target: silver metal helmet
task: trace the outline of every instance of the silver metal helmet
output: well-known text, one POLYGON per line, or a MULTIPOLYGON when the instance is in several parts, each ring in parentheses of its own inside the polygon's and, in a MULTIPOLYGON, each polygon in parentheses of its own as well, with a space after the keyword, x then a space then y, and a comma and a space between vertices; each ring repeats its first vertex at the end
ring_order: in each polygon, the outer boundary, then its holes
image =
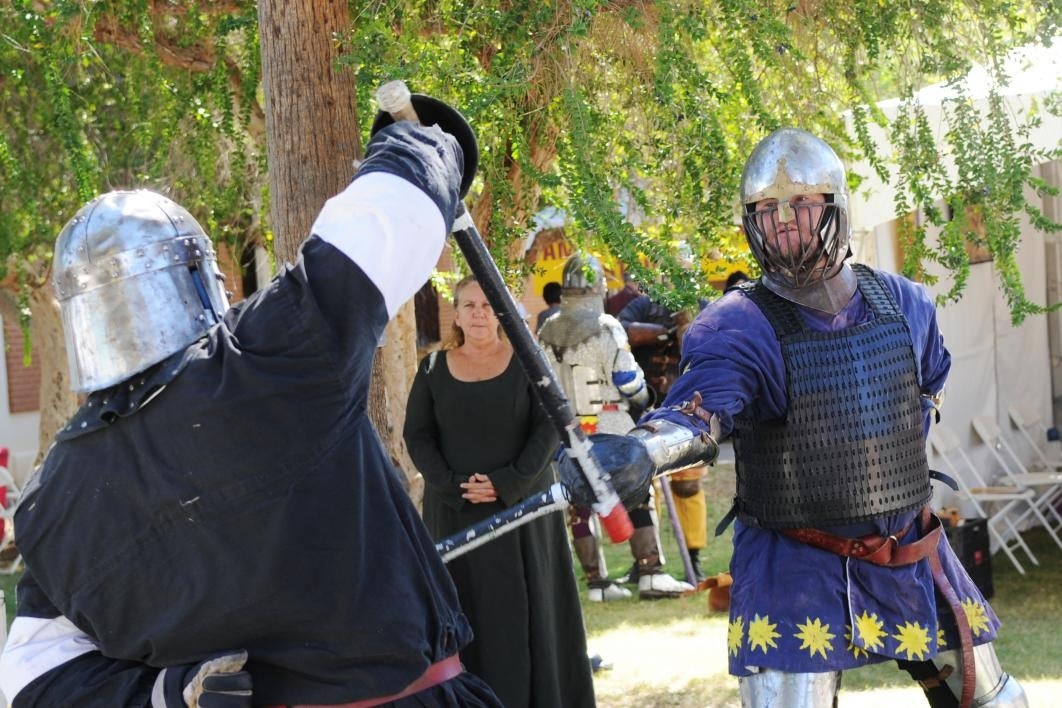
POLYGON ((60 304, 73 391, 93 391, 111 386, 183 349, 219 321, 229 305, 211 242, 198 222, 182 206, 154 192, 140 190, 109 192, 89 202, 66 224, 56 240, 52 281, 60 304))
POLYGON ((606 291, 606 284, 604 270, 599 259, 589 254, 577 253, 568 258, 564 266, 562 276, 562 290, 566 295, 577 294, 597 294, 603 297, 606 291))
POLYGON ((803 130, 788 128, 776 131, 758 143, 746 163, 741 180, 742 217, 748 243, 766 278, 778 286, 790 289, 800 289, 828 280, 840 273, 848 256, 851 233, 848 209, 848 190, 844 166, 834 150, 822 140, 803 130), (794 222, 800 224, 801 218, 811 221, 810 230, 815 237, 794 247, 780 244, 779 231, 786 231, 779 225, 794 222), (825 194, 825 206, 801 204, 803 196, 825 194), (756 202, 774 199, 777 203, 756 211, 756 202))

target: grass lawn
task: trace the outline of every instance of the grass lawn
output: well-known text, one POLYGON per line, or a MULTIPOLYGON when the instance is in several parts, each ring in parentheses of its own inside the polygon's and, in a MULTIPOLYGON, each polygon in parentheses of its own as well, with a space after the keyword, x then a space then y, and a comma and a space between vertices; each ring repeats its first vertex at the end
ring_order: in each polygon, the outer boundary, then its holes
POLYGON ((20 572, 8 575, 0 575, 0 588, 3 592, 6 609, 7 621, 7 626, 9 626, 15 615, 16 604, 15 600, 16 596, 15 591, 18 580, 21 576, 20 572))
MULTIPOLYGON (((726 640, 728 616, 709 612, 705 594, 694 597, 650 602, 631 600, 600 604, 582 602, 591 653, 600 653, 614 668, 599 673, 594 677, 600 707, 654 707, 737 706, 737 681, 727 673, 726 640)), ((1021 577, 1003 554, 993 556, 995 595, 991 604, 1004 623, 995 647, 1005 670, 1022 680, 1032 706, 1062 705, 1062 551, 1045 532, 1038 530, 1024 534, 1040 562, 1039 567, 1026 565, 1027 575, 1021 577)), ((892 661, 845 673, 839 706, 859 708, 926 705, 921 690, 892 661)), ((704 482, 708 494, 710 530, 727 510, 733 487, 733 465, 719 464, 704 482)), ((727 568, 731 550, 729 533, 711 540, 703 570, 711 575, 727 568)), ((610 573, 614 578, 625 571, 632 561, 626 543, 605 548, 610 573)), ((661 533, 670 573, 683 575, 667 519, 661 519, 661 533)))

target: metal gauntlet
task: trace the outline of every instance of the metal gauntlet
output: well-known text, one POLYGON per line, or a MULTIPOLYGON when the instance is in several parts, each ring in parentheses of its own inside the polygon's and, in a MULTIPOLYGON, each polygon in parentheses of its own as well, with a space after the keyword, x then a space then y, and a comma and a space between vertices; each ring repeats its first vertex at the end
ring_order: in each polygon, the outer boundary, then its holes
POLYGON ((719 450, 718 443, 707 433, 699 433, 691 429, 667 420, 655 420, 637 427, 629 432, 628 436, 638 439, 645 445, 653 464, 656 476, 698 465, 709 464, 717 458, 719 450))

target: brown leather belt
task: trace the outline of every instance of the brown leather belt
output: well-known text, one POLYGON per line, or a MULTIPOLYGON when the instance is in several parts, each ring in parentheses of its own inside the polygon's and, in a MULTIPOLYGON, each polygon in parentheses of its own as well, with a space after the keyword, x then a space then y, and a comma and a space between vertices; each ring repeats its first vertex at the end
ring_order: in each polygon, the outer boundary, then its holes
POLYGON ((973 698, 975 675, 973 656, 972 634, 968 619, 954 590, 943 571, 937 551, 942 528, 939 518, 927 506, 922 509, 919 520, 922 536, 912 543, 902 544, 898 540, 908 533, 910 526, 891 536, 870 535, 853 538, 840 537, 813 528, 781 529, 781 534, 808 545, 828 551, 843 557, 851 557, 877 565, 890 567, 910 565, 924 558, 928 559, 935 583, 954 614, 960 638, 962 662, 962 690, 960 700, 960 708, 969 708, 973 698))
POLYGON ((400 692, 395 694, 348 703, 336 704, 297 704, 287 708, 370 708, 399 700, 417 693, 449 680, 463 673, 464 669, 460 662, 459 655, 453 655, 432 665, 418 678, 400 692))

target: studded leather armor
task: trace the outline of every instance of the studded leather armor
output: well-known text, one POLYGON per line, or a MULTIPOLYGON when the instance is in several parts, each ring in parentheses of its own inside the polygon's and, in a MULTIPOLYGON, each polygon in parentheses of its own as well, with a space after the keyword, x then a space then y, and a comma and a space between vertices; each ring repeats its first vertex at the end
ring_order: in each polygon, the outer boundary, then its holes
POLYGON ((810 331, 804 324, 795 305, 755 282, 740 286, 770 322, 778 338, 787 375, 788 410, 784 420, 758 421, 746 413, 735 418, 734 440, 737 463, 736 513, 744 523, 771 529, 844 525, 892 515, 922 507, 931 494, 922 425, 919 373, 907 321, 888 291, 868 267, 855 265, 859 287, 875 318, 858 326, 835 332, 810 331))

